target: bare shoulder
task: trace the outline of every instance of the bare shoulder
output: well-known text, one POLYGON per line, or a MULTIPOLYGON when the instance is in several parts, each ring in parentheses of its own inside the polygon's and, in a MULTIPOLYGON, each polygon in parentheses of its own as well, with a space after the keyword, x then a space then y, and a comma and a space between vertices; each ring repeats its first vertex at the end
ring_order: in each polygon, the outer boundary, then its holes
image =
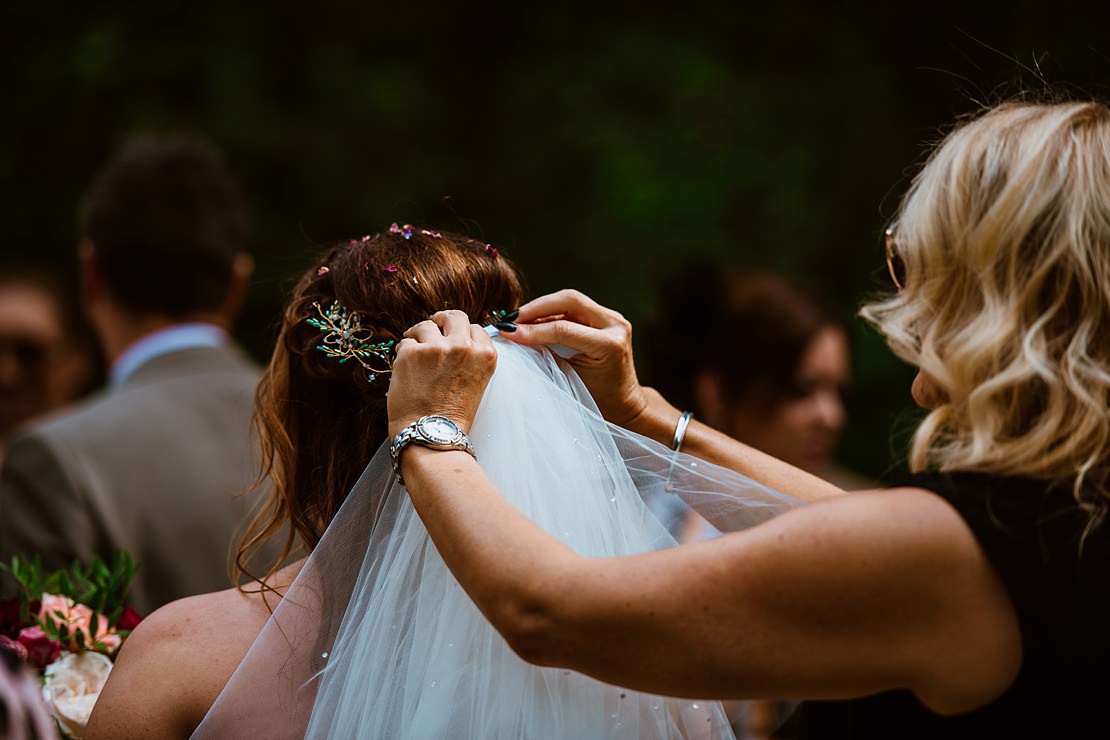
POLYGON ((125 642, 116 660, 108 681, 95 706, 86 734, 86 738, 187 738, 214 702, 262 629, 279 599, 275 595, 229 589, 182 599, 159 608, 142 621, 125 642))

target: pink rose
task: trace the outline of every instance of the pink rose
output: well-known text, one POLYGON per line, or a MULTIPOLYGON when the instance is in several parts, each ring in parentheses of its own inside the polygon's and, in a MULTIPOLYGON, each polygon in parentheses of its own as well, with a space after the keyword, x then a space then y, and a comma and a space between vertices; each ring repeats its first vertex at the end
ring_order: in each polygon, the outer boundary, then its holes
POLYGON ((17 639, 27 652, 27 658, 29 663, 40 670, 44 668, 56 659, 61 649, 61 645, 55 641, 40 627, 36 625, 21 630, 17 639))
POLYGON ((106 617, 95 613, 91 608, 83 604, 75 604, 70 611, 70 623, 71 634, 78 631, 83 634, 86 647, 90 645, 108 632, 109 627, 106 617))
POLYGON ((41 601, 37 617, 42 621, 53 625, 58 628, 64 627, 68 629, 71 609, 76 604, 66 596, 51 594, 44 594, 41 601))
POLYGON ((101 651, 110 656, 114 655, 118 650, 122 643, 122 637, 114 631, 112 631, 97 640, 97 644, 101 647, 101 651))
POLYGON ((70 651, 79 650, 79 644, 75 636, 79 633, 83 636, 84 647, 92 648, 95 643, 100 642, 109 645, 104 639, 114 634, 105 616, 95 612, 85 604, 77 604, 67 597, 53 594, 44 594, 39 614, 39 619, 53 624, 59 630, 63 628, 73 637, 67 646, 70 651))

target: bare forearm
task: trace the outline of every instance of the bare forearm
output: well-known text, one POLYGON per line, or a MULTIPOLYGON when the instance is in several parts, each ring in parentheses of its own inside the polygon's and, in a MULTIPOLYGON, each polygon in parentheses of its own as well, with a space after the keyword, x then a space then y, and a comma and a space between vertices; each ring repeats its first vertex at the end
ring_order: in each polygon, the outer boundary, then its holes
POLYGON ((539 603, 547 601, 545 587, 558 587, 560 566, 578 557, 513 507, 492 484, 472 458, 464 452, 446 452, 411 446, 402 457, 403 473, 410 497, 438 550, 455 577, 495 627, 504 633, 516 629, 532 610, 543 610, 539 603))
MULTIPOLYGON (((695 419, 688 426, 681 448, 684 452, 740 473, 774 490, 806 500, 813 500, 844 493, 840 488, 820 478, 742 443, 700 422, 695 419)), ((649 402, 642 413, 629 423, 629 428, 633 431, 670 446, 681 413, 654 390, 645 389, 649 402)))
POLYGON ((413 447, 404 452, 403 471, 409 495, 446 564, 477 606, 518 654, 530 663, 574 669, 612 683, 660 693, 701 696, 720 693, 721 671, 707 667, 714 641, 700 638, 683 613, 691 600, 673 598, 680 581, 703 602, 720 581, 710 569, 705 580, 691 586, 692 569, 674 547, 665 554, 674 567, 666 568, 660 552, 621 558, 588 558, 579 556, 521 514, 497 490, 467 453, 439 452, 413 447))

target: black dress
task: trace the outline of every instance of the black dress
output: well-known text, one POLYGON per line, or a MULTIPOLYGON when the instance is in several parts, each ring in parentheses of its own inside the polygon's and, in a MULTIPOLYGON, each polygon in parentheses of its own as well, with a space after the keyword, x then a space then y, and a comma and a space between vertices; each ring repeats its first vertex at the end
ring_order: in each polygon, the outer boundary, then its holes
POLYGON ((946 718, 924 707, 910 691, 892 691, 854 700, 804 702, 797 714, 802 740, 881 738, 892 740, 986 738, 1110 738, 1110 548, 1110 522, 1081 539, 1088 516, 1075 502, 1068 485, 1052 490, 1047 482, 974 473, 918 474, 899 485, 929 489, 949 501, 967 523, 999 575, 1014 604, 1022 635, 1025 657, 1015 682, 996 701, 971 712, 946 718))

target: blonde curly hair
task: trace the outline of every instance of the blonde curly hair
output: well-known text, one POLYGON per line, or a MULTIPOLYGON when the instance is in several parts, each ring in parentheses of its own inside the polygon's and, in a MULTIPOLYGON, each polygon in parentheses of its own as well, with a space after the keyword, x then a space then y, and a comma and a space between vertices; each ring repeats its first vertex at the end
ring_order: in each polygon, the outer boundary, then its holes
POLYGON ((910 469, 969 470, 1069 483, 1078 503, 1092 514, 1092 526, 1105 515, 1110 495, 1110 108, 1092 101, 1045 104, 1007 102, 955 128, 933 152, 903 200, 894 230, 895 248, 905 267, 904 287, 896 296, 865 306, 860 313, 884 334, 896 355, 925 372, 945 391, 947 399, 926 417, 915 433, 910 454, 910 469))

